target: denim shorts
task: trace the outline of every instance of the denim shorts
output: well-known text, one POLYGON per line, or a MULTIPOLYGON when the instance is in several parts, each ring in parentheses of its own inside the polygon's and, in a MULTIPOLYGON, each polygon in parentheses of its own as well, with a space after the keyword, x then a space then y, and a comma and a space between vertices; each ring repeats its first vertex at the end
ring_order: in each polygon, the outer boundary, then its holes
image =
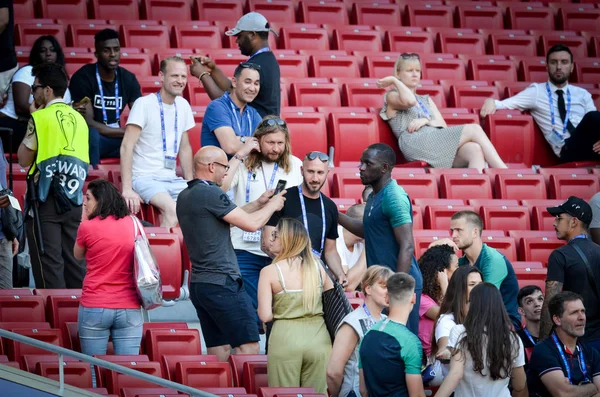
POLYGON ((133 178, 132 187, 135 192, 139 194, 143 201, 147 204, 149 204, 151 199, 157 194, 163 192, 167 193, 176 201, 179 193, 187 187, 187 183, 182 177, 166 178, 157 178, 149 176, 133 178))
POLYGON ((140 309, 124 309, 90 308, 84 307, 80 305, 78 312, 78 331, 81 345, 82 353, 89 355, 102 355, 106 354, 107 347, 109 336, 112 337, 115 355, 134 355, 139 354, 143 328, 143 317, 140 309))

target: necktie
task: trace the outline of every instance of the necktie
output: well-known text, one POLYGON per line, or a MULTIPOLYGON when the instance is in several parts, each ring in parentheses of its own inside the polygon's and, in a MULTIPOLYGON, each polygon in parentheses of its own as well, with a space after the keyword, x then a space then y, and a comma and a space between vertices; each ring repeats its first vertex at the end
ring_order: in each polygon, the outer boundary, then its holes
MULTIPOLYGON (((564 124, 566 117, 566 109, 564 97, 564 92, 560 89, 555 92, 558 96, 558 108, 561 119, 564 124)), ((567 120, 567 129, 571 134, 574 132, 575 128, 570 121, 571 120, 567 120)))

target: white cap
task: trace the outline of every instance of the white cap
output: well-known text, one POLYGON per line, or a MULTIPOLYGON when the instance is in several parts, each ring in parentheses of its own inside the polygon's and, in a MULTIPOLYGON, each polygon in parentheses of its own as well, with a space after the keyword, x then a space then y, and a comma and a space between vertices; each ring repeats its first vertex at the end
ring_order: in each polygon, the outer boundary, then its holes
POLYGON ((262 14, 255 12, 250 12, 241 17, 234 28, 224 33, 229 36, 235 36, 244 31, 259 32, 267 32, 272 31, 277 37, 277 34, 274 30, 270 28, 267 20, 262 14))

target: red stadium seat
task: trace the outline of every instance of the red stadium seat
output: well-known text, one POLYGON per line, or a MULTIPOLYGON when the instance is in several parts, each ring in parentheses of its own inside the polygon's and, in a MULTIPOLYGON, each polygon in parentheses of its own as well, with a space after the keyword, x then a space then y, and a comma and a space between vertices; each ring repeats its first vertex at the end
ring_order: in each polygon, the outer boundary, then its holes
POLYGON ((382 51, 382 43, 380 35, 378 32, 370 30, 359 30, 348 27, 343 28, 341 27, 333 30, 333 47, 339 50, 354 51, 382 51))
POLYGON ((514 270, 519 269, 542 269, 544 268, 542 263, 537 261, 515 261, 510 263, 513 265, 514 270))
POLYGON ((450 6, 424 4, 420 2, 407 4, 405 12, 408 26, 429 27, 433 26, 438 27, 453 27, 453 17, 454 7, 450 6))
POLYGON ((185 96, 193 107, 202 107, 205 109, 208 104, 212 101, 206 92, 202 84, 193 80, 189 81, 184 92, 184 98, 185 96))
POLYGON ((510 237, 514 238, 517 248, 517 252, 521 252, 521 242, 522 238, 529 237, 533 237, 540 238, 544 237, 552 239, 556 238, 556 234, 553 228, 552 231, 546 230, 509 230, 508 233, 510 237))
POLYGON ((447 53, 453 53, 469 55, 485 55, 485 44, 484 37, 478 33, 457 33, 438 33, 438 52, 447 53))
POLYGON ((585 38, 580 36, 564 36, 559 32, 543 35, 540 39, 540 53, 546 54, 551 47, 557 44, 563 44, 569 47, 569 48, 573 54, 574 59, 578 61, 588 56, 588 46, 585 38))
POLYGON ((521 59, 519 70, 519 80, 528 82, 543 81, 547 80, 548 76, 545 58, 543 57, 530 57, 521 59))
POLYGON ((590 171, 586 168, 571 168, 553 167, 547 168, 543 167, 538 169, 538 173, 544 176, 546 184, 549 186, 550 180, 550 175, 568 175, 572 176, 579 175, 589 175, 590 171))
MULTIPOLYGON (((243 3, 237 0, 226 0, 212 1, 194 0, 194 19, 202 21, 216 21, 223 20, 236 21, 244 15, 243 7, 243 3)), ((268 17, 267 20, 272 21, 268 17)))
MULTIPOLYGON (((487 116, 484 125, 486 132, 501 158, 506 162, 515 163, 524 163, 532 166, 536 149, 534 140, 535 132, 535 126, 533 118, 528 115, 523 115, 503 114, 499 113, 493 115, 487 116)), ((477 106, 481 107, 483 101, 477 106)))
POLYGON ((442 198, 461 199, 479 198, 486 199, 492 199, 492 185, 488 176, 481 174, 471 174, 465 173, 463 174, 443 174, 440 179, 440 194, 442 198))
POLYGON ((91 13, 90 18, 105 19, 113 18, 116 16, 123 19, 133 20, 137 20, 140 18, 138 1, 132 0, 95 0, 90 3, 91 13))
MULTIPOLYGON (((58 364, 58 355, 50 352, 46 352, 46 354, 26 354, 21 357, 21 368, 25 371, 32 373, 40 373, 36 369, 39 363, 53 363, 58 364)), ((72 362, 78 363, 77 359, 67 356, 63 356, 63 363, 72 362)))
POLYGON ((13 321, 26 322, 45 322, 44 300, 38 296, 15 295, 13 296, 0 296, 0 321, 5 322, 13 321))
POLYGON ((497 198, 506 199, 525 199, 527 198, 546 199, 547 197, 546 187, 543 176, 539 175, 502 175, 498 174, 495 181, 496 187, 496 194, 497 198))
POLYGON ((41 18, 55 18, 78 19, 87 19, 88 15, 86 1, 84 0, 40 0, 38 5, 41 12, 41 18))
POLYGON ((83 66, 92 63, 96 63, 96 58, 94 54, 88 52, 88 53, 64 53, 65 61, 65 67, 68 75, 72 75, 83 66))
POLYGON ((483 80, 487 81, 504 80, 517 80, 517 68, 512 60, 506 60, 500 61, 492 59, 486 60, 481 59, 479 60, 470 60, 468 63, 467 75, 470 80, 483 80))
POLYGON ((422 74, 424 79, 441 80, 466 80, 466 75, 464 63, 460 60, 456 59, 450 59, 441 57, 433 58, 437 55, 433 53, 430 58, 421 57, 422 74))
MULTIPOLYGON (((58 346, 62 346, 62 338, 60 330, 56 329, 38 329, 23 328, 19 329, 13 329, 12 332, 35 339, 58 346)), ((22 356, 28 354, 52 354, 51 352, 29 345, 8 339, 3 340, 7 355, 11 361, 20 361, 22 356)))
POLYGON ((354 3, 351 14, 352 23, 359 25, 382 25, 386 24, 400 26, 402 25, 401 13, 399 7, 393 4, 369 3, 354 3))
POLYGON ((567 200, 566 199, 571 196, 576 196, 588 200, 596 193, 600 190, 600 184, 597 175, 555 174, 550 176, 550 182, 549 189, 551 198, 567 200))
MULTIPOLYGON (((120 355, 109 354, 105 355, 94 355, 96 358, 114 363, 121 365, 121 363, 129 363, 133 365, 137 365, 139 363, 146 363, 150 361, 146 355, 120 355)), ((96 378, 97 386, 104 387, 106 383, 106 379, 105 375, 110 371, 96 366, 94 366, 94 370, 96 374, 96 378)))
POLYGON ((270 23, 275 22, 286 24, 295 23, 296 21, 295 17, 294 2, 285 0, 279 0, 275 2, 268 0, 249 0, 248 2, 250 11, 257 12, 263 15, 270 23))
POLYGON ((429 205, 425 208, 424 217, 424 225, 426 229, 441 230, 449 230, 451 217, 457 212, 466 210, 473 211, 474 207, 465 205, 429 205))
POLYGON ((554 231, 554 226, 555 216, 551 215, 547 210, 547 206, 533 206, 531 209, 532 215, 531 213, 532 226, 533 230, 543 230, 554 231))
POLYGON ((365 83, 347 83, 342 85, 342 104, 347 106, 358 107, 364 107, 368 108, 371 107, 376 108, 381 106, 384 94, 385 94, 386 90, 378 87, 375 83, 363 82, 365 83))
POLYGON ((334 113, 330 115, 328 122, 328 140, 330 145, 335 147, 336 150, 334 158, 336 164, 342 161, 357 161, 366 147, 373 143, 378 142, 379 134, 377 119, 377 115, 369 113, 357 113, 349 112, 345 114, 341 113, 334 113))
POLYGON ((414 246, 414 253, 417 259, 427 250, 429 245, 434 242, 438 240, 446 238, 450 238, 449 230, 413 230, 414 246))
POLYGON ((314 107, 321 106, 341 106, 341 99, 338 85, 333 83, 311 83, 295 82, 291 84, 290 93, 290 105, 295 106, 310 106, 314 107))
POLYGON ((349 55, 345 56, 322 56, 311 56, 309 63, 309 75, 312 77, 321 77, 330 78, 334 77, 345 78, 361 78, 357 60, 354 56, 349 55))
POLYGON ((455 86, 457 85, 451 87, 449 101, 450 105, 455 107, 476 108, 480 108, 485 100, 485 99, 490 98, 499 99, 499 96, 497 87, 491 86, 455 86))
POLYGON ((156 387, 154 384, 155 387, 129 387, 121 388, 121 397, 172 397, 176 396, 183 397, 188 396, 184 394, 177 394, 177 391, 172 389, 156 387))
POLYGON ((477 29, 484 25, 486 28, 503 29, 504 27, 502 10, 498 7, 482 7, 478 5, 472 5, 461 5, 457 7, 457 18, 458 26, 462 28, 470 28, 477 29))
POLYGON ((390 54, 381 54, 379 55, 369 55, 364 57, 364 73, 365 77, 375 78, 379 78, 383 75, 389 74, 393 72, 395 64, 397 57, 390 54))
POLYGON ((348 14, 344 4, 339 3, 325 2, 320 3, 314 2, 300 2, 298 9, 298 14, 300 22, 307 23, 313 23, 317 24, 332 23, 347 25, 349 21, 348 14))
POLYGON ((409 52, 422 53, 434 53, 434 36, 429 32, 413 32, 409 30, 404 30, 401 28, 390 30, 385 33, 384 40, 384 49, 387 51, 409 52))
POLYGON ((172 355, 168 354, 161 357, 162 370, 167 379, 172 381, 176 381, 176 377, 175 373, 177 364, 183 362, 193 362, 201 364, 218 361, 216 355, 172 355))
POLYGON ((575 65, 575 76, 577 83, 592 83, 594 84, 600 82, 600 58, 595 58, 589 59, 578 60, 575 65))
POLYGON ((148 47, 148 44, 153 44, 149 47, 156 48, 171 48, 168 27, 164 26, 150 25, 145 24, 143 21, 139 21, 139 23, 130 25, 122 25, 120 28, 120 42, 123 47, 148 47))
POLYGON ((496 249, 506 257, 510 262, 517 260, 517 254, 516 245, 514 239, 511 237, 486 236, 488 237, 482 237, 483 242, 489 246, 496 249))
POLYGON ((141 4, 142 6, 142 18, 150 20, 192 21, 190 2, 186 0, 142 0, 141 4))
POLYGON ((498 55, 507 54, 526 56, 537 56, 537 45, 535 37, 526 34, 520 35, 498 33, 489 35, 489 42, 488 47, 490 53, 498 55))
MULTIPOLYGON (((104 373, 104 378, 106 381, 106 387, 110 394, 119 394, 121 388, 142 387, 155 387, 155 384, 130 376, 108 370, 104 368, 100 371, 104 373)), ((121 362, 119 365, 155 376, 162 377, 162 373, 160 363, 156 362, 121 362)))
POLYGON ((427 174, 408 174, 410 175, 394 176, 394 178, 398 184, 403 187, 408 194, 410 198, 439 198, 438 189, 435 176, 427 174))
POLYGON ((249 362, 255 362, 262 363, 266 364, 267 360, 267 356, 262 354, 236 354, 234 355, 230 355, 229 361, 231 365, 233 376, 234 385, 239 387, 243 386, 243 379, 244 363, 249 362))
POLYGON ((231 368, 228 362, 194 362, 185 361, 176 363, 175 376, 176 382, 192 387, 200 389, 207 387, 233 387, 231 368))
POLYGON ((15 24, 15 45, 28 46, 32 46, 37 38, 43 35, 49 35, 54 36, 61 46, 66 47, 65 33, 63 25, 48 23, 38 22, 36 23, 19 23, 15 24))
POLYGON ((511 97, 522 91, 532 84, 529 82, 514 82, 498 81, 494 84, 498 87, 500 96, 502 98, 506 98, 511 97))
POLYGON ((531 228, 529 211, 526 207, 516 206, 482 206, 480 213, 484 221, 485 229, 497 229, 501 230, 518 229, 526 230, 531 228))
POLYGON ((192 22, 173 26, 173 46, 177 48, 191 48, 214 49, 220 49, 222 46, 222 34, 219 28, 215 26, 198 26, 196 22, 192 22))
MULTIPOLYGON (((89 363, 79 362, 65 362, 63 367, 64 377, 64 381, 66 384, 80 388, 92 388, 92 371, 89 363)), ((45 378, 59 381, 59 366, 58 362, 43 362, 37 364, 36 373, 45 378)))
POLYGON ((427 206, 461 206, 466 204, 465 200, 459 199, 438 199, 418 198, 412 199, 413 203, 421 208, 424 214, 427 206))
POLYGON ((275 397, 285 395, 293 395, 299 397, 307 396, 311 396, 316 393, 313 387, 261 387, 258 393, 258 397, 275 397))
POLYGON ((521 239, 519 255, 519 260, 526 261, 538 261, 543 263, 546 268, 549 256, 553 250, 564 245, 564 241, 548 237, 525 237, 521 239))
POLYGON ((357 175, 341 174, 335 173, 333 177, 332 196, 338 198, 350 198, 356 200, 360 200, 364 189, 364 186, 357 175))
POLYGON ((80 297, 75 295, 70 296, 49 296, 47 303, 47 318, 53 328, 61 329, 64 322, 78 322, 78 310, 80 302, 80 297))
POLYGON ((448 109, 440 109, 440 112, 445 121, 448 126, 460 125, 471 124, 479 124, 480 120, 478 114, 470 113, 457 113, 453 111, 448 111, 448 109))
POLYGON ((14 0, 13 5, 14 19, 18 21, 25 19, 35 19, 35 8, 33 0, 14 0))
POLYGON ((148 329, 145 335, 145 351, 151 361, 159 361, 161 356, 171 354, 177 354, 202 355, 200 335, 197 329, 172 329, 168 330, 162 329, 148 329))
POLYGON ((557 20, 557 28, 564 30, 591 31, 600 31, 600 9, 597 9, 585 7, 579 4, 577 5, 573 4, 572 6, 561 6, 558 13, 557 20))
POLYGON ((147 236, 161 273, 163 297, 166 300, 172 300, 178 298, 180 294, 180 288, 182 284, 182 275, 181 250, 178 237, 172 234, 157 234, 147 236))
POLYGON ((280 43, 280 48, 297 50, 301 49, 316 50, 329 50, 329 41, 327 31, 321 28, 315 28, 295 27, 292 26, 288 27, 281 28, 280 43))
POLYGON ((325 115, 323 113, 311 112, 295 112, 282 109, 281 117, 287 122, 291 142, 293 154, 299 158, 303 158, 309 151, 318 151, 326 153, 328 149, 327 140, 327 124, 325 115))
POLYGON ((247 361, 243 363, 243 375, 242 379, 243 387, 251 394, 258 394, 260 388, 268 386, 267 371, 267 362, 259 362, 247 361))
POLYGON ((306 78, 309 76, 308 69, 308 57, 303 55, 289 54, 278 54, 276 55, 280 70, 281 76, 285 78, 306 78))
POLYGON ((132 53, 121 51, 120 66, 126 69, 137 76, 152 76, 152 63, 150 58, 148 54, 136 53, 132 53))
POLYGON ((417 94, 422 95, 429 95, 432 100, 438 108, 442 108, 446 107, 446 98, 443 91, 443 87, 440 85, 427 85, 419 84, 417 88, 417 94))
POLYGON ((103 24, 101 25, 93 23, 82 23, 80 24, 71 24, 68 26, 66 39, 68 44, 73 47, 82 47, 93 48, 95 43, 94 35, 105 28, 116 29, 116 25, 108 24, 103 24))
POLYGON ((554 18, 553 12, 549 8, 541 7, 533 7, 526 3, 514 2, 507 8, 506 13, 509 27, 513 29, 530 29, 551 30, 555 29, 554 18))
POLYGON ((0 296, 16 296, 14 295, 22 296, 26 295, 25 296, 29 295, 29 296, 33 295, 33 293, 31 289, 27 288, 13 288, 11 289, 0 289, 0 296))
POLYGON ((78 322, 64 322, 61 329, 63 337, 63 343, 65 347, 75 351, 81 352, 81 348, 80 343, 78 332, 78 322))

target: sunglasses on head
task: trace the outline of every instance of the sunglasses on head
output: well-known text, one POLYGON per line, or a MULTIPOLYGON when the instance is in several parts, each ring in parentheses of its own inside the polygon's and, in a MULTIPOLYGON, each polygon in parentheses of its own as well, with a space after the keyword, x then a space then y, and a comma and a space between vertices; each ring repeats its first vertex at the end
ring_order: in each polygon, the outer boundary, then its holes
POLYGON ((408 59, 415 58, 420 59, 418 54, 416 53, 402 53, 400 56, 404 59, 408 59))
POLYGON ((307 154, 306 157, 308 160, 312 161, 318 158, 320 161, 324 162, 329 161, 329 157, 327 154, 317 151, 312 151, 307 154))
POLYGON ((247 68, 254 69, 258 71, 262 70, 261 69, 261 65, 249 62, 243 62, 239 64, 241 65, 240 66, 245 69, 247 68))
POLYGON ((281 119, 266 119, 268 120, 263 120, 258 127, 267 125, 273 127, 277 125, 282 126, 287 128, 287 125, 285 121, 281 119))

